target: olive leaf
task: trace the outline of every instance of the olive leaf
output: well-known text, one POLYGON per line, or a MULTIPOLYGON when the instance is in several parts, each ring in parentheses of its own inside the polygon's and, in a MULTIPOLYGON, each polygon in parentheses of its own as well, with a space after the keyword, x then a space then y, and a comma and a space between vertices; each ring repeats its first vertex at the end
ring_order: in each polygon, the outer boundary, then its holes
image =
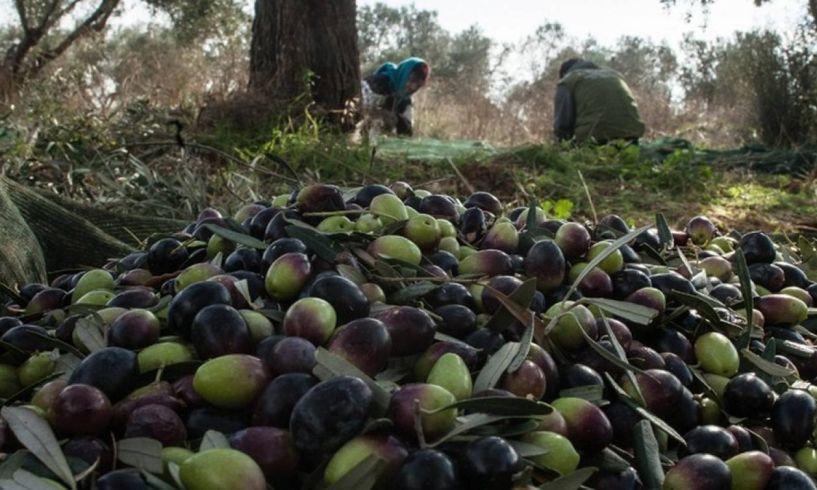
POLYGON ((351 265, 345 264, 337 264, 336 269, 341 276, 346 278, 353 282, 359 286, 367 282, 367 279, 359 269, 351 265))
POLYGON ((395 304, 399 305, 404 304, 408 304, 416 300, 425 296, 432 291, 438 288, 440 285, 431 282, 423 281, 401 289, 389 296, 389 304, 395 304))
POLYGON ((144 437, 136 437, 132 438, 122 439, 117 442, 117 456, 118 460, 130 466, 153 473, 161 473, 163 469, 163 464, 161 456, 162 444, 157 440, 144 437))
POLYGON ((220 432, 213 430, 206 430, 199 447, 199 452, 209 449, 218 448, 229 448, 230 444, 225 435, 220 432))
POLYGON ((90 315, 77 320, 74 331, 82 344, 91 352, 95 352, 107 346, 100 328, 102 327, 102 321, 90 315))
MULTIPOLYGON (((513 302, 520 307, 525 309, 529 308, 536 292, 536 278, 531 278, 524 282, 518 287, 508 296, 508 300, 513 302)), ((506 307, 503 304, 491 317, 484 327, 496 331, 501 331, 511 325, 516 320, 516 316, 506 307)))
POLYGON ((478 375, 473 385, 473 392, 477 393, 494 387, 500 380, 519 351, 521 346, 520 342, 507 342, 495 353, 490 357, 478 375))
POLYGON ((19 489, 26 490, 53 490, 54 487, 42 478, 24 469, 18 469, 12 476, 12 480, 0 481, 0 488, 11 490, 19 489))
POLYGON ((588 401, 595 402, 600 401, 604 399, 604 387, 601 385, 583 385, 581 386, 577 386, 559 391, 559 398, 571 397, 584 399, 588 401))
POLYGON ((333 264, 338 253, 343 250, 330 239, 316 230, 303 226, 289 225, 285 227, 286 234, 292 238, 296 238, 302 241, 310 251, 312 251, 322 259, 333 264))
POLYGON ((28 451, 20 449, 9 455, 0 464, 0 480, 12 478, 14 473, 17 469, 21 468, 25 460, 28 451))
POLYGON ((747 326, 746 331, 739 339, 738 348, 747 348, 750 344, 754 328, 753 313, 754 306, 752 292, 752 282, 750 274, 743 250, 739 248, 735 253, 737 273, 740 281, 740 285, 746 316, 747 326))
POLYGON ((794 371, 777 364, 769 361, 758 355, 747 348, 745 349, 741 349, 740 352, 744 359, 761 371, 771 376, 785 378, 797 375, 794 371))
POLYGON ((391 399, 390 393, 374 380, 359 369, 344 359, 330 352, 323 347, 319 347, 315 352, 316 364, 312 371, 314 375, 323 381, 338 376, 350 376, 359 378, 367 384, 373 393, 374 415, 378 416, 386 413, 391 399))
POLYGON ((519 456, 523 458, 527 458, 545 455, 551 452, 550 450, 533 444, 521 441, 513 440, 509 440, 508 443, 515 449, 519 456))
POLYGON ((539 490, 579 490, 585 482, 598 470, 596 467, 583 467, 567 475, 557 478, 538 487, 539 490))
POLYGON ((611 314, 619 318, 641 325, 649 325, 659 314, 658 310, 634 303, 604 298, 583 298, 578 301, 581 304, 598 306, 598 308, 611 314))
POLYGON ((660 213, 656 213, 656 227, 658 232, 659 240, 663 249, 667 250, 672 248, 674 244, 673 236, 665 216, 664 214, 659 212, 660 213))
POLYGON ((427 410, 421 409, 424 413, 433 414, 448 410, 453 408, 470 410, 476 412, 498 415, 509 416, 526 416, 547 415, 554 410, 546 403, 526 398, 518 397, 478 397, 461 400, 445 406, 432 410, 427 410))
POLYGON ((146 482, 148 483, 149 487, 155 490, 177 490, 177 488, 154 475, 142 469, 141 473, 146 482))
POLYGON ((655 437, 653 429, 647 420, 641 420, 633 427, 633 435, 635 459, 635 466, 645 488, 654 489, 658 489, 662 487, 664 479, 664 473, 661 464, 660 452, 658 443, 655 437))
POLYGON ((662 419, 656 416, 644 408, 630 397, 612 377, 608 373, 604 373, 608 382, 614 391, 617 393, 620 400, 638 413, 643 418, 649 421, 652 425, 665 432, 671 437, 678 441, 681 445, 686 446, 686 442, 680 434, 662 419))
POLYGON ((20 443, 73 490, 76 486, 72 472, 55 436, 47 421, 31 410, 20 407, 3 407, 0 411, 0 415, 5 419, 9 427, 20 443))
POLYGON ((617 355, 609 351, 593 339, 583 328, 579 328, 587 343, 591 348, 593 350, 606 361, 625 371, 632 371, 640 374, 644 374, 643 370, 629 363, 626 359, 622 359, 617 355))
POLYGON ((252 236, 236 231, 221 227, 212 223, 208 223, 203 226, 213 233, 221 237, 234 243, 243 245, 252 248, 262 250, 267 249, 267 244, 260 240, 252 236))
POLYGON ((455 427, 450 431, 438 439, 427 444, 428 447, 435 447, 457 436, 468 433, 470 431, 483 426, 496 423, 504 420, 519 419, 528 419, 531 417, 517 416, 510 416, 496 415, 481 413, 472 413, 458 418, 455 427))
POLYGON ((386 465, 386 461, 374 454, 371 454, 355 466, 340 479, 325 490, 368 490, 374 487, 386 465))
POLYGON ((563 302, 570 298, 587 275, 593 271, 602 261, 643 232, 651 228, 651 225, 646 225, 628 233, 612 242, 608 247, 597 256, 592 259, 576 278, 565 296, 563 302))

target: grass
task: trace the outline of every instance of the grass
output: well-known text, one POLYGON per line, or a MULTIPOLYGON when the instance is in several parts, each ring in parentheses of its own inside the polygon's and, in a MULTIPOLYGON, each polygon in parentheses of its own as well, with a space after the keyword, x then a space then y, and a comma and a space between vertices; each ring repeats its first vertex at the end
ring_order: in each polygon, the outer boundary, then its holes
POLYGON ((433 140, 385 140, 376 145, 351 143, 348 138, 328 133, 318 121, 308 119, 295 124, 290 121, 247 136, 215 128, 203 134, 186 135, 186 147, 180 149, 171 133, 154 132, 150 139, 131 142, 125 136, 112 141, 103 134, 65 133, 58 138, 11 152, 3 171, 13 178, 81 201, 99 204, 126 213, 190 219, 208 204, 230 214, 247 202, 272 199, 275 195, 288 193, 306 183, 321 181, 351 187, 369 183, 390 183, 402 179, 419 188, 466 197, 470 188, 491 191, 510 207, 524 205, 534 198, 553 216, 592 220, 588 193, 600 217, 614 212, 639 225, 653 220, 657 212, 664 213, 671 225, 682 228, 690 217, 705 213, 725 230, 761 229, 778 232, 817 231, 817 196, 813 178, 753 173, 739 167, 728 168, 703 162, 694 151, 678 150, 657 161, 648 151, 633 147, 575 147, 547 144, 498 149, 472 142, 441 142, 433 140), (586 190, 579 177, 579 171, 585 177, 586 190))

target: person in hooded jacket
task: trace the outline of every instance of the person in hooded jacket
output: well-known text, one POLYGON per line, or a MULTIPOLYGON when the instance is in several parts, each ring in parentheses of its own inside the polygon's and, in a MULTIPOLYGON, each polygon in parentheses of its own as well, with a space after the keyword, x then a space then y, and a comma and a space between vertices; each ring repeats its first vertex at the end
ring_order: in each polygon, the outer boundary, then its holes
POLYGON ((398 136, 411 136, 413 132, 412 101, 411 96, 428 83, 430 68, 427 62, 420 58, 412 57, 404 60, 396 65, 390 62, 381 65, 374 73, 363 80, 361 89, 364 123, 369 131, 384 132, 395 131, 398 136))
POLYGON ((600 67, 590 61, 574 58, 566 61, 560 66, 559 77, 554 100, 554 135, 560 141, 573 140, 578 143, 591 142, 605 144, 620 140, 636 144, 645 131, 645 126, 639 115, 637 105, 631 92, 621 74, 610 68, 600 67))

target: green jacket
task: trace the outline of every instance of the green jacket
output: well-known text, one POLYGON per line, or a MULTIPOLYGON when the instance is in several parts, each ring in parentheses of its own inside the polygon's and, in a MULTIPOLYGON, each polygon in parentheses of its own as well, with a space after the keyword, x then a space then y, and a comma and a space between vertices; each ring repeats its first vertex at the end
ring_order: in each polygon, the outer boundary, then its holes
POLYGON ((590 63, 577 63, 558 83, 554 105, 555 109, 554 134, 561 140, 575 138, 579 143, 592 139, 599 141, 607 141, 622 139, 640 138, 644 134, 645 126, 639 115, 636 103, 629 88, 619 73, 609 68, 596 68, 590 63))

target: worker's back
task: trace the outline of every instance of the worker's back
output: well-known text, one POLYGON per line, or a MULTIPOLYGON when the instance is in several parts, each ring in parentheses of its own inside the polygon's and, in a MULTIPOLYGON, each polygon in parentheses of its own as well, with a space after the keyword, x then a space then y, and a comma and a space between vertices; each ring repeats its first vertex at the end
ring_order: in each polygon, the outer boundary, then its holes
POLYGON ((567 87, 573 95, 576 114, 575 137, 576 141, 584 141, 592 137, 598 141, 609 141, 617 139, 631 139, 643 136, 645 127, 639 115, 636 103, 630 90, 619 73, 609 68, 578 68, 571 71, 558 83, 567 87))

